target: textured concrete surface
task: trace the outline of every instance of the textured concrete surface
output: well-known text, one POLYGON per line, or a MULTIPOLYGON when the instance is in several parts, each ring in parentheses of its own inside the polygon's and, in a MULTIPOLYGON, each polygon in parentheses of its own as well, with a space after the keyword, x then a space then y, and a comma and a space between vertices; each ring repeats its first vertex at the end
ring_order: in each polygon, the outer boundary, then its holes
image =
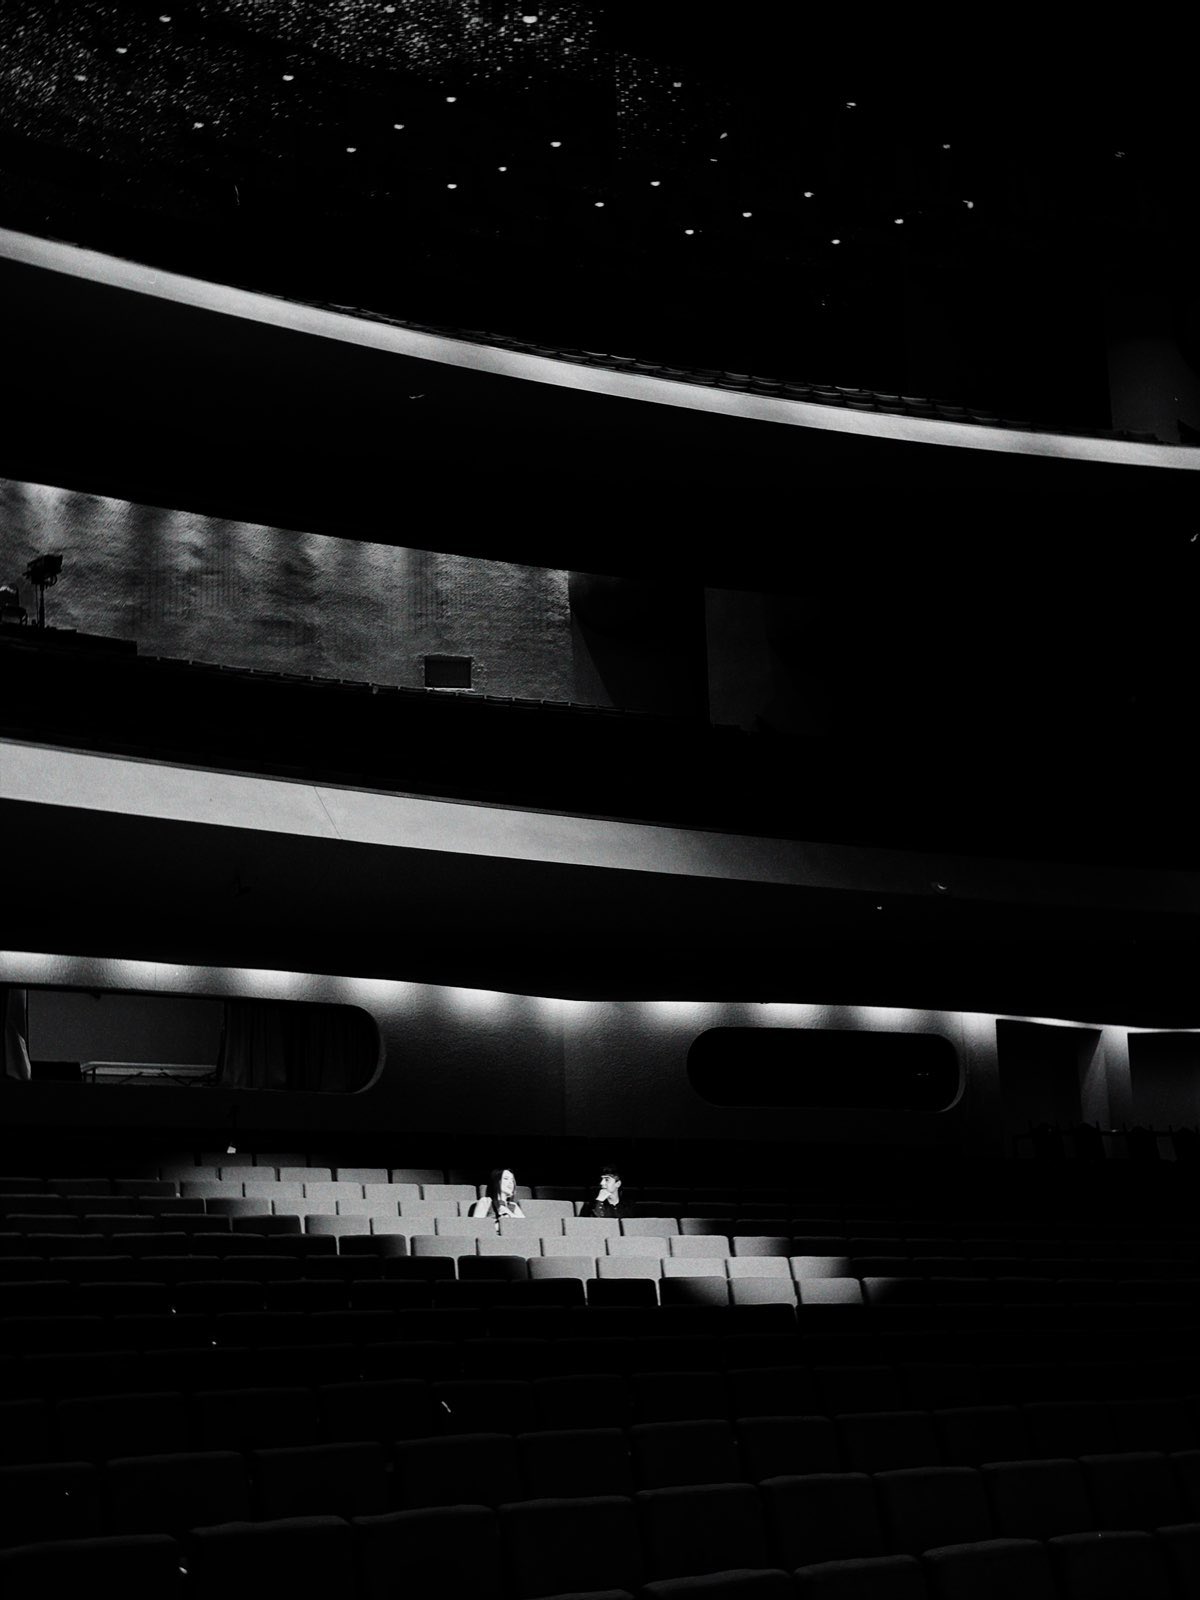
MULTIPOLYGON (((245 667, 421 687, 426 654, 468 655, 474 659, 473 688, 489 694, 579 700, 566 572, 479 560, 357 540, 344 540, 142 506, 52 487, 0 480, 0 583, 16 581, 32 618, 36 596, 22 573, 33 556, 55 550, 65 557, 60 583, 47 592, 47 621, 51 626, 137 639, 141 652, 245 667)), ((605 704, 589 682, 586 699, 605 704)))

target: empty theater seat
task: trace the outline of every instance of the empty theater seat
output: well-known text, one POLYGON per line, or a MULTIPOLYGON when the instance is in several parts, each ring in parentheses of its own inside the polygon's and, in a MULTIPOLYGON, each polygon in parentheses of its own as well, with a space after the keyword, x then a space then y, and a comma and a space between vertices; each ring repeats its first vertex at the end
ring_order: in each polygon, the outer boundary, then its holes
POLYGON ((169 1600, 184 1593, 180 1545, 166 1534, 97 1537, 50 1544, 34 1544, 0 1552, 0 1587, 11 1597, 76 1595, 89 1592, 119 1594, 126 1600, 169 1600))
POLYGON ((437 1505, 480 1504, 496 1506, 523 1493, 515 1442, 507 1433, 481 1433, 400 1441, 395 1450, 395 1495, 398 1506, 413 1509, 437 1505))
POLYGON ((181 1537, 189 1528, 250 1519, 252 1507, 249 1472, 245 1457, 236 1451, 150 1455, 110 1460, 104 1468, 103 1479, 110 1531, 122 1533, 168 1532, 181 1537))
POLYGON ((630 1428, 629 1443, 637 1486, 644 1489, 677 1486, 737 1482, 744 1476, 736 1435, 732 1426, 723 1420, 712 1419, 654 1423, 639 1423, 630 1428))
POLYGON ((836 1471, 842 1466, 837 1438, 832 1420, 821 1416, 778 1416, 748 1416, 739 1418, 737 1430, 746 1478, 755 1482, 772 1477, 836 1471))
POLYGON ((714 1485, 642 1490, 635 1495, 648 1570, 652 1578, 666 1578, 736 1569, 770 1567, 763 1509, 755 1489, 747 1484, 727 1483, 714 1485))
POLYGON ((1171 1590, 1163 1551, 1149 1533, 1121 1530, 1110 1532, 1093 1532, 1066 1534, 1049 1539, 1048 1544, 1062 1600, 1124 1600, 1135 1595, 1141 1600, 1169 1600, 1171 1590))
POLYGON ((865 1473, 824 1473, 772 1478, 761 1482, 760 1489, 777 1565, 790 1569, 821 1562, 887 1554, 874 1485, 865 1473))
POLYGON ((1041 1541, 1017 1539, 996 1539, 932 1549, 925 1552, 924 1563, 932 1600, 1057 1600, 1057 1592, 1048 1549, 1041 1541))
POLYGON ((919 1467, 876 1473, 875 1487, 890 1547, 917 1555, 929 1548, 991 1538, 994 1531, 987 1498, 981 1478, 974 1469, 963 1467, 919 1467))
POLYGON ((629 1443, 620 1428, 591 1428, 521 1434, 517 1440, 526 1493, 529 1498, 564 1497, 569 1496, 628 1495, 633 1492, 634 1482, 629 1443))
POLYGON ((364 1600, 405 1600, 409 1596, 441 1600, 501 1600, 499 1520, 491 1510, 479 1505, 456 1505, 357 1518, 354 1523, 364 1600))
POLYGON ((929 1593, 921 1564, 911 1555, 890 1555, 814 1564, 797 1569, 794 1575, 795 1591, 800 1600, 928 1600, 929 1593))
POLYGON ((376 1442, 356 1442, 270 1449, 250 1453, 258 1514, 267 1520, 325 1513, 344 1517, 378 1514, 391 1509, 387 1470, 388 1452, 376 1442))
POLYGON ((643 1579, 643 1555, 632 1502, 624 1497, 601 1496, 575 1499, 557 1498, 502 1505, 498 1516, 513 1600, 531 1600, 544 1596, 562 1596, 614 1589, 636 1592, 643 1579))
POLYGON ((193 1530, 184 1542, 187 1554, 188 1588, 200 1600, 233 1600, 262 1594, 266 1589, 277 1589, 298 1596, 317 1596, 336 1592, 345 1585, 347 1573, 352 1570, 354 1553, 351 1526, 339 1517, 311 1516, 252 1523, 231 1523, 193 1530))

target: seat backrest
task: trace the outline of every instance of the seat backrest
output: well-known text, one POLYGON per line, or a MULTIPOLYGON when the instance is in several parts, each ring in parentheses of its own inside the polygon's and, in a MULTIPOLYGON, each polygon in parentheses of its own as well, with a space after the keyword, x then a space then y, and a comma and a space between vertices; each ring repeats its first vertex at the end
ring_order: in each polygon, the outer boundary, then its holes
POLYGON ((763 1509, 754 1487, 740 1483, 640 1490, 635 1496, 648 1567, 654 1578, 670 1578, 737 1569, 770 1567, 763 1509))
POLYGON ((513 1600, 531 1600, 535 1597, 617 1589, 632 1593, 640 1588, 643 1576, 643 1558, 633 1506, 629 1498, 614 1496, 544 1499, 503 1505, 498 1514, 513 1600))

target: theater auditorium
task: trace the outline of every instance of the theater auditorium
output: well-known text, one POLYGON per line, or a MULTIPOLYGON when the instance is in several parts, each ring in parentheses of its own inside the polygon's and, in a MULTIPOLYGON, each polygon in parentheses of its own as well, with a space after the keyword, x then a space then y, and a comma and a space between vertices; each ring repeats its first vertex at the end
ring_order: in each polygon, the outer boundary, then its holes
POLYGON ((14 1600, 106 1588, 134 1600, 860 1600, 1186 1600, 1200 1593, 1200 863, 1193 770, 1200 576, 1200 304, 1189 101, 1140 71, 1136 40, 1057 39, 1011 18, 818 16, 799 6, 491 0, 13 0, 0 15, 0 295, 6 423, 0 433, 0 1026, 0 1583, 14 1600))

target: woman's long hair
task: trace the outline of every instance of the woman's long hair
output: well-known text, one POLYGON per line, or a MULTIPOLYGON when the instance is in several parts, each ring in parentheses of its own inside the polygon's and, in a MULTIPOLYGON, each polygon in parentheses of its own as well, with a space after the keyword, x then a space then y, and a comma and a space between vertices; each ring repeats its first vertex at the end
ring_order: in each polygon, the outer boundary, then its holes
MULTIPOLYGON (((491 1214, 499 1221, 501 1204, 507 1203, 500 1190, 500 1184, 504 1172, 513 1170, 503 1168, 495 1169, 490 1172, 486 1188, 487 1196, 491 1204, 491 1214)), ((515 1190, 513 1199, 515 1202, 515 1190)))

